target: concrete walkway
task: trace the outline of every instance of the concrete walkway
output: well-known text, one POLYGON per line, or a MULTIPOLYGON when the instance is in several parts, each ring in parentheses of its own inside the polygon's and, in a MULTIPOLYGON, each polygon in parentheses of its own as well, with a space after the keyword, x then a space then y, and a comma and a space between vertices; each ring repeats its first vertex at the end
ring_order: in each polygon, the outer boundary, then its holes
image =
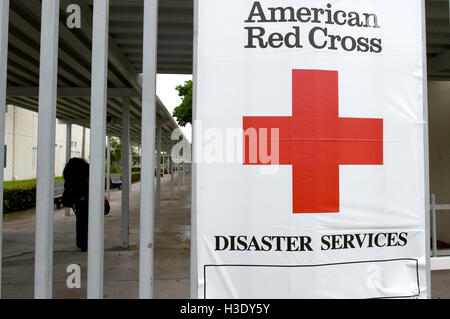
MULTIPOLYGON (((190 228, 190 187, 188 182, 179 189, 179 181, 176 181, 175 199, 170 201, 170 180, 167 176, 163 179, 162 189, 161 213, 157 214, 155 222, 155 298, 189 298, 189 266, 190 254, 189 250, 190 228)), ((130 196, 130 248, 125 250, 120 248, 121 238, 121 191, 113 191, 111 195, 111 214, 105 218, 105 249, 104 298, 138 298, 138 280, 139 202, 140 184, 134 184, 130 196)), ((35 218, 35 209, 9 215, 4 218, 4 238, 3 279, 2 294, 3 298, 33 298, 35 218)), ((65 217, 64 210, 56 210, 54 221, 54 298, 86 298, 86 286, 87 254, 79 252, 75 245, 75 216, 65 217), (80 264, 82 271, 82 289, 68 289, 66 285, 67 274, 66 267, 71 264, 80 264)), ((433 298, 450 298, 450 271, 432 272, 432 290, 433 298)))
MULTIPOLYGON (((170 179, 167 175, 162 181, 162 192, 161 211, 155 218, 155 298, 189 298, 189 266, 190 254, 189 250, 190 234, 190 187, 188 182, 180 188, 176 178, 175 199, 170 201, 170 179)), ((111 214, 105 218, 104 298, 138 298, 139 252, 138 248, 139 238, 139 206, 140 184, 133 184, 130 196, 130 249, 121 249, 121 192, 116 190, 111 193, 111 214)), ((4 299, 15 298, 33 298, 34 290, 34 249, 35 227, 35 209, 9 215, 4 218, 3 273, 2 295, 4 299)), ((56 210, 54 220, 54 275, 53 294, 54 298, 86 298, 87 254, 80 252, 75 245, 75 216, 65 217, 64 210, 56 210), (82 272, 82 289, 68 289, 66 285, 67 276, 66 269, 69 264, 80 264, 82 272)))

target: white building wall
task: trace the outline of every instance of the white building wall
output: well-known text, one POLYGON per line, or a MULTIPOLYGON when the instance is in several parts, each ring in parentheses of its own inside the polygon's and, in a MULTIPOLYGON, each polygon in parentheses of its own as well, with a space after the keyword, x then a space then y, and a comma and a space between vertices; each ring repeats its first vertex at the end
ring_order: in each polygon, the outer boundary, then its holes
MULTIPOLYGON (((8 105, 5 122, 5 143, 7 147, 7 166, 5 170, 5 181, 36 179, 38 120, 38 114, 16 106, 8 105)), ((66 124, 57 124, 56 128, 55 151, 55 176, 61 176, 66 162, 65 156, 66 140, 66 124)), ((72 157, 81 157, 82 151, 82 142, 83 128, 76 125, 72 125, 72 157)), ((86 129, 85 154, 86 161, 89 157, 89 129, 86 129)))
POLYGON ((4 180, 9 181, 13 180, 13 170, 12 166, 13 160, 13 150, 12 146, 14 142, 13 136, 14 124, 13 120, 14 116, 13 114, 14 110, 14 106, 7 105, 6 109, 5 120, 5 146, 7 147, 6 152, 6 167, 4 170, 4 180))

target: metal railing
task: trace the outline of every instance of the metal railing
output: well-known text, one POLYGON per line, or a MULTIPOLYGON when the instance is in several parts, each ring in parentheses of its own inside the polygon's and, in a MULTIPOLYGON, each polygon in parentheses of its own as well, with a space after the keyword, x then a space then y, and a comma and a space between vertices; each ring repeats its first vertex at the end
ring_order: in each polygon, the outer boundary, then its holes
POLYGON ((450 212, 450 204, 436 204, 436 198, 435 194, 431 194, 431 225, 432 253, 432 257, 445 256, 450 256, 450 249, 438 249, 437 244, 437 211, 445 211, 450 212))

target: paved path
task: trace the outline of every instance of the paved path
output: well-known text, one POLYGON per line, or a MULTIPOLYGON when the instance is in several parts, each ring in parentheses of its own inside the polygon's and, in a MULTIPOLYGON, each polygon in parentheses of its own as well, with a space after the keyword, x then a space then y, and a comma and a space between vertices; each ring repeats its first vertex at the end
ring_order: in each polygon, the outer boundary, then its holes
MULTIPOLYGON (((157 214, 155 222, 155 298, 189 298, 189 280, 190 188, 186 183, 181 189, 176 187, 175 200, 170 200, 170 181, 167 176, 162 182, 162 192, 161 213, 157 214)), ((130 197, 130 248, 126 250, 120 248, 121 238, 120 212, 121 208, 121 191, 113 191, 111 201, 111 215, 105 218, 105 262, 104 291, 105 298, 138 298, 138 263, 139 205, 139 184, 134 184, 130 197)), ((34 209, 6 216, 4 220, 3 298, 33 298, 35 214, 34 209)), ((86 298, 86 274, 87 254, 79 252, 75 245, 75 216, 65 217, 64 210, 55 211, 54 226, 54 298, 86 298), (82 288, 71 290, 66 287, 66 267, 71 264, 80 264, 82 271, 82 288)), ((450 271, 432 272, 433 298, 450 298, 450 271)))
MULTIPOLYGON (((155 298, 189 298, 189 250, 190 228, 190 188, 187 184, 179 188, 176 180, 175 200, 170 200, 170 180, 167 176, 163 179, 162 189, 161 213, 157 214, 155 222, 155 298)), ((138 250, 139 234, 139 206, 140 184, 134 184, 130 196, 130 248, 125 250, 120 247, 121 241, 121 192, 116 190, 111 193, 111 215, 105 217, 105 229, 104 294, 105 298, 138 298, 139 254, 138 250)), ((35 209, 9 215, 4 218, 3 280, 2 291, 3 298, 33 298, 34 268, 35 209)), ((54 298, 86 298, 87 254, 80 252, 75 245, 75 216, 65 217, 64 210, 56 210, 54 220, 54 279, 53 292, 54 298), (67 276, 66 267, 71 264, 80 264, 82 271, 82 289, 67 289, 66 282, 67 276)))

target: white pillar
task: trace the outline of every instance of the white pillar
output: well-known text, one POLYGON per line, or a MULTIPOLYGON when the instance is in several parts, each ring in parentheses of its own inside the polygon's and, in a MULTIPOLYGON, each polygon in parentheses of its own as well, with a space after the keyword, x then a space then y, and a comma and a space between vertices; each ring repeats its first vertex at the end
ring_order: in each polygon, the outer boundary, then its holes
MULTIPOLYGON (((4 67, 0 67, 0 288, 2 281, 2 247, 3 225, 2 221, 3 217, 3 199, 4 163, 4 158, 5 122, 6 100, 6 90, 7 68, 8 38, 9 16, 9 0, 5 0, 0 3, 0 65, 4 67)), ((0 299, 1 297, 1 288, 0 290, 0 299)))
POLYGON ((140 219, 139 291, 139 295, 141 299, 149 299, 153 298, 154 258, 154 181, 155 137, 156 115, 156 86, 157 40, 158 14, 158 0, 144 0, 144 30, 143 75, 142 102, 142 168, 140 219))
POLYGON ((434 257, 438 257, 437 240, 437 232, 436 225, 437 227, 436 218, 436 210, 435 205, 436 207, 436 201, 435 194, 432 194, 431 197, 432 202, 431 205, 431 230, 432 250, 432 256, 434 257))
POLYGON ((156 207, 155 209, 156 213, 160 213, 161 190, 161 148, 162 130, 160 126, 158 126, 157 129, 156 134, 157 132, 156 142, 157 146, 156 147, 156 203, 156 207))
POLYGON ((129 186, 130 192, 132 189, 132 158, 132 150, 131 141, 129 144, 129 169, 128 167, 129 173, 129 186))
POLYGON ((107 165, 107 172, 106 185, 106 189, 107 197, 110 202, 111 198, 111 136, 108 136, 107 139, 107 165))
POLYGON ((109 0, 95 0, 93 3, 93 27, 92 50, 91 111, 90 159, 89 215, 88 254, 87 298, 92 299, 99 299, 103 298, 103 274, 104 252, 104 220, 105 158, 106 118, 107 90, 108 50, 109 0))
POLYGON ((425 199, 425 244, 425 264, 427 287, 427 295, 428 299, 431 299, 431 278, 430 237, 431 239, 430 230, 430 187, 429 154, 429 141, 428 118, 428 85, 427 62, 427 44, 426 40, 427 36, 426 29, 426 7, 425 0, 422 0, 422 19, 421 23, 422 29, 422 59, 423 63, 422 67, 423 95, 423 121, 426 125, 423 125, 423 139, 425 148, 424 153, 424 163, 425 199))
POLYGON ((40 61, 39 96, 38 143, 37 166, 36 211, 35 268, 35 280, 34 293, 36 299, 52 299, 53 255, 53 225, 54 203, 54 182, 55 148, 56 110, 57 86, 58 56, 59 18, 59 0, 42 0, 41 36, 40 61))
POLYGON ((183 181, 182 170, 181 165, 184 165, 184 163, 180 163, 179 165, 178 163, 177 177, 178 175, 178 184, 179 192, 183 191, 182 190, 182 185, 183 181))
MULTIPOLYGON (((198 272, 197 249, 197 214, 196 210, 197 208, 196 193, 197 189, 196 168, 197 155, 196 154, 196 148, 192 147, 191 183, 192 187, 191 192, 191 226, 190 249, 190 299, 198 299, 198 272)), ((198 38, 198 5, 199 0, 193 0, 194 4, 193 32, 194 33, 193 40, 193 84, 192 109, 192 118, 194 124, 197 117, 197 62, 198 56, 197 52, 198 38)), ((197 139, 197 130, 195 125, 192 126, 192 143, 194 144, 197 139)))
POLYGON ((82 132, 82 145, 81 154, 81 158, 86 159, 86 129, 87 128, 83 127, 82 132))
POLYGON ((121 158, 122 168, 122 213, 121 217, 122 225, 122 248, 128 248, 129 244, 129 201, 130 179, 130 158, 129 154, 130 146, 130 128, 129 98, 123 98, 122 126, 122 154, 121 158))
MULTIPOLYGON (((68 163, 71 158, 71 149, 72 131, 72 125, 70 124, 66 124, 66 163, 68 163)), ((70 216, 70 209, 71 208, 67 207, 65 209, 65 216, 70 216)))
POLYGON ((168 173, 169 165, 169 156, 170 155, 166 154, 166 167, 168 173))
POLYGON ((170 164, 170 178, 171 196, 172 201, 174 198, 174 167, 171 155, 169 158, 170 164))
POLYGON ((182 179, 183 177, 183 185, 187 184, 186 183, 186 164, 187 166, 186 162, 183 162, 182 172, 183 174, 182 179))

